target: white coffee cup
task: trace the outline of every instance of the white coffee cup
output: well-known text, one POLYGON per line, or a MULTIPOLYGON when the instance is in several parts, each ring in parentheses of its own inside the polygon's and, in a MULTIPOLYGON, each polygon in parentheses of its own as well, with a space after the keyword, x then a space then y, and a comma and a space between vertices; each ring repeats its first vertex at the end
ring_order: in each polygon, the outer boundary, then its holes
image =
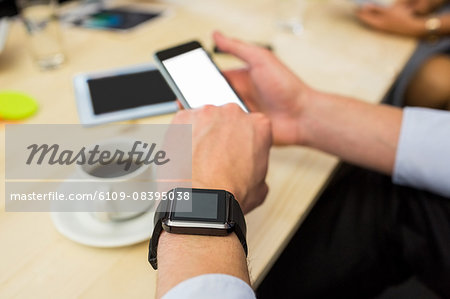
MULTIPOLYGON (((77 177, 82 180, 87 180, 88 189, 92 192, 97 194, 97 198, 94 203, 95 210, 91 214, 97 219, 103 221, 125 221, 136 217, 150 210, 154 205, 154 201, 148 200, 141 200, 140 193, 149 191, 150 185, 150 181, 155 178, 155 172, 152 165, 138 164, 132 163, 130 168, 126 171, 125 164, 113 163, 103 165, 99 163, 77 165, 77 177), (132 211, 122 209, 127 202, 132 205, 132 211)), ((108 151, 112 154, 118 150, 126 153, 131 150, 135 142, 134 140, 122 139, 115 139, 109 141, 97 144, 99 152, 108 151)), ((141 143, 135 149, 145 151, 141 143)), ((94 144, 88 148, 86 152, 92 150, 96 145, 94 144)))

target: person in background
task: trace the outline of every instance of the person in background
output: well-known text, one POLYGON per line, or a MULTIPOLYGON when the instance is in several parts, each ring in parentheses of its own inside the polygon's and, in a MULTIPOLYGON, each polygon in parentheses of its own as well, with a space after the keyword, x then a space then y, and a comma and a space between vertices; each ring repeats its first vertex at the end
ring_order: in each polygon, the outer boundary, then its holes
POLYGON ((418 46, 386 98, 385 102, 398 106, 419 106, 450 110, 450 66, 450 3, 445 0, 403 0, 389 7, 385 7, 369 4, 362 7, 357 11, 357 15, 360 20, 374 29, 396 34, 415 37, 421 39, 418 46))
MULTIPOLYGON (((191 123, 193 132, 193 187, 224 189, 234 194, 244 212, 248 212, 262 203, 268 190, 265 182, 270 144, 308 146, 336 155, 346 161, 375 171, 369 171, 358 168, 341 170, 338 176, 320 199, 258 290, 259 298, 360 298, 373 297, 389 286, 415 276, 436 293, 444 297, 450 297, 450 157, 450 112, 419 108, 400 108, 383 105, 376 105, 345 97, 325 93, 312 89, 297 77, 268 50, 214 33, 214 39, 220 50, 240 58, 247 64, 247 68, 223 72, 253 113, 244 113, 235 103, 220 107, 207 106, 200 109, 179 111, 174 119, 173 123, 191 123)), ((157 297, 172 298, 256 298, 251 288, 246 259, 242 246, 234 233, 226 237, 181 235, 162 232, 158 247, 158 274, 157 297)))

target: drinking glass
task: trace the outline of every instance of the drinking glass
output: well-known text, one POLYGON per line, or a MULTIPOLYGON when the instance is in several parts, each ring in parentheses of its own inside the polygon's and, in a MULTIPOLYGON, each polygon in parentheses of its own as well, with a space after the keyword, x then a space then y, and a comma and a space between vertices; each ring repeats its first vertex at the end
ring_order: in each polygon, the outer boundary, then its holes
POLYGON ((65 57, 62 45, 60 25, 56 13, 56 6, 57 4, 55 0, 17 0, 17 4, 20 9, 20 14, 28 35, 28 46, 34 60, 39 67, 44 70, 56 68, 64 62, 65 57))

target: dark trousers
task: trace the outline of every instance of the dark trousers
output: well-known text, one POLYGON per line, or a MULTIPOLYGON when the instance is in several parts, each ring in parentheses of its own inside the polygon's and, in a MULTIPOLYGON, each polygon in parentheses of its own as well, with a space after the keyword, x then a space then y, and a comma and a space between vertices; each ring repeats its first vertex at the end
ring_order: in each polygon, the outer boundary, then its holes
POLYGON ((258 298, 370 298, 379 294, 388 287, 402 282, 414 276, 437 294, 444 298, 450 298, 450 199, 442 197, 423 191, 392 184, 390 177, 343 163, 340 167, 335 176, 257 291, 258 298))

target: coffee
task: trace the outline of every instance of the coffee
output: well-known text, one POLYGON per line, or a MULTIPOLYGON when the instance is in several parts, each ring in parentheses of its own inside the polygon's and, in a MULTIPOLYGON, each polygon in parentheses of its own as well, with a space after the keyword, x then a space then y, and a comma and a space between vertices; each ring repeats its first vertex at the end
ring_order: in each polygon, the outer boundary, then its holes
POLYGON ((104 165, 98 164, 93 167, 89 172, 90 175, 93 176, 101 178, 116 178, 124 176, 133 172, 140 168, 143 164, 141 163, 137 164, 136 162, 131 163, 129 169, 125 171, 125 166, 122 162, 120 165, 116 159, 116 161, 104 165))

